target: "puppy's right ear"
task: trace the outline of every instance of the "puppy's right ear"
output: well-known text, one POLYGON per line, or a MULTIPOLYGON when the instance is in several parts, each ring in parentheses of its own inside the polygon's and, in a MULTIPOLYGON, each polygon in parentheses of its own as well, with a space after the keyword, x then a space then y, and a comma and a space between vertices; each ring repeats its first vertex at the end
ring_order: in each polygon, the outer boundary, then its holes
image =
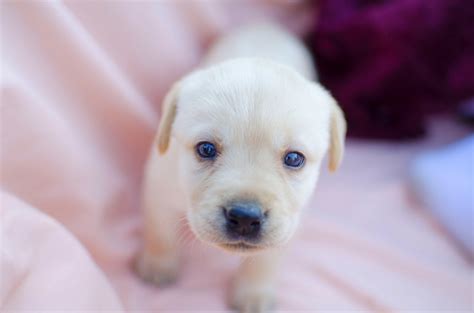
POLYGON ((169 145, 172 129, 173 123, 175 119, 177 110, 177 106, 178 96, 180 88, 180 83, 176 82, 171 88, 165 97, 162 106, 162 115, 158 129, 157 134, 157 138, 156 140, 158 148, 160 154, 164 154, 167 150, 169 145))
POLYGON ((344 148, 347 126, 343 111, 341 109, 338 104, 334 101, 331 105, 330 126, 330 135, 329 158, 329 169, 332 173, 337 170, 342 160, 344 153, 344 148))

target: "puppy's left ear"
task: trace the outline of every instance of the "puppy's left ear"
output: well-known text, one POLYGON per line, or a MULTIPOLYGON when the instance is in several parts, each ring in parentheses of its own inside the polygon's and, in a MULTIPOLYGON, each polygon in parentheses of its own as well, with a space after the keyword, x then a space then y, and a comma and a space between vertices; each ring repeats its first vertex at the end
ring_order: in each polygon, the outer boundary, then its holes
POLYGON ((156 140, 158 148, 160 154, 164 154, 167 150, 169 145, 172 129, 173 123, 175 119, 177 110, 177 104, 180 87, 180 84, 178 80, 171 88, 165 97, 162 106, 162 115, 158 129, 157 134, 156 140))
POLYGON ((329 164, 328 166, 330 171, 333 172, 337 170, 343 158, 344 152, 344 148, 346 132, 346 121, 343 112, 338 105, 335 100, 331 102, 330 129, 329 159, 329 164))

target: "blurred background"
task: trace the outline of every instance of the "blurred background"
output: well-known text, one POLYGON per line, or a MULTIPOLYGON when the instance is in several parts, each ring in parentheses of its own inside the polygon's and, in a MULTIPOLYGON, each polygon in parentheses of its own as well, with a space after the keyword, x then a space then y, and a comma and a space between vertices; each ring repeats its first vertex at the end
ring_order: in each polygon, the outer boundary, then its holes
POLYGON ((140 245, 139 192, 143 166, 159 121, 161 99, 173 82, 196 67, 215 38, 241 25, 259 20, 274 20, 304 40, 313 55, 321 83, 331 91, 347 115, 349 140, 342 168, 334 175, 323 173, 298 234, 292 242, 278 281, 278 309, 289 311, 326 312, 335 310, 387 312, 408 311, 472 312, 474 308, 474 172, 474 1, 465 0, 422 0, 218 1, 210 0, 170 1, 1 1, 1 252, 0 307, 6 310, 85 310, 226 311, 226 289, 239 259, 201 245, 185 230, 183 272, 177 284, 161 290, 139 282, 129 266, 140 245))

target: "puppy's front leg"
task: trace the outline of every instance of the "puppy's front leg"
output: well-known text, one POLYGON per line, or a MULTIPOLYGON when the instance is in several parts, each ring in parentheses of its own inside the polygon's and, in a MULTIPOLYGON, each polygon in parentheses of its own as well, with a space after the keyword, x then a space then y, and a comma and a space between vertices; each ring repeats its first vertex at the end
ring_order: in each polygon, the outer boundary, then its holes
POLYGON ((144 183, 143 195, 144 231, 144 246, 143 250, 140 254, 135 265, 138 273, 143 279, 156 285, 162 285, 170 283, 176 279, 179 267, 179 261, 177 237, 179 225, 180 211, 176 208, 181 205, 179 199, 179 191, 174 180, 176 175, 172 163, 168 158, 159 158, 154 151, 147 165, 144 183))
POLYGON ((179 258, 177 250, 176 230, 174 229, 178 223, 179 219, 161 216, 157 213, 158 217, 152 218, 148 217, 145 225, 144 244, 143 250, 137 260, 136 269, 141 278, 148 282, 152 283, 159 286, 168 284, 174 282, 177 276, 179 267, 179 258), (166 223, 152 222, 158 219, 166 220, 166 223))
POLYGON ((233 283, 233 287, 231 293, 231 305, 240 312, 251 313, 255 313, 266 312, 270 310, 274 304, 274 292, 275 280, 280 259, 281 252, 277 251, 266 251, 244 259, 238 271, 233 283))

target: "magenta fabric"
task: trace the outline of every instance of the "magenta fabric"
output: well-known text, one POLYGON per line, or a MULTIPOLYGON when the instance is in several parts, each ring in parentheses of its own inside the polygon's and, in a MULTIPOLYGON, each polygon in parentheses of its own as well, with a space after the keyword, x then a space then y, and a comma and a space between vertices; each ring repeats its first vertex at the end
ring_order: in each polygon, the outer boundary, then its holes
POLYGON ((346 113, 349 125, 349 135, 360 137, 398 139, 412 138, 424 134, 426 127, 426 118, 429 114, 442 111, 454 111, 461 101, 474 95, 474 1, 456 0, 403 0, 381 1, 353 0, 321 0, 321 7, 316 19, 315 31, 309 40, 315 54, 322 82, 332 91, 346 113))

